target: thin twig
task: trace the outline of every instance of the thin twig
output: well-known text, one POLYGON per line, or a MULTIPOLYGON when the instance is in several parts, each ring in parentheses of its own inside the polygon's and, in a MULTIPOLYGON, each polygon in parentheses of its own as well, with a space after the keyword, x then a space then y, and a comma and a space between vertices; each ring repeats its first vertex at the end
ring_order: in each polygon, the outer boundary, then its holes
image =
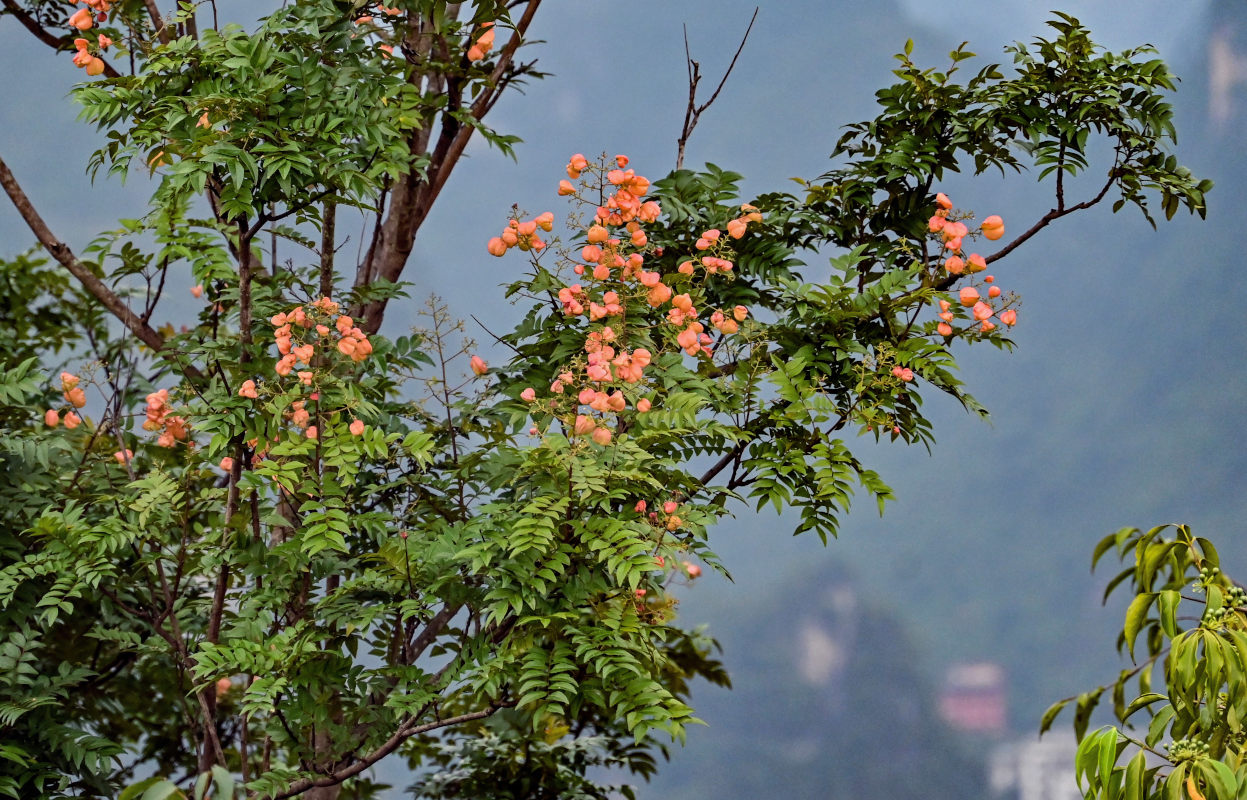
POLYGON ((170 40, 170 34, 157 7, 155 0, 144 0, 144 3, 154 27, 158 38, 161 44, 167 44, 170 40))
MULTIPOLYGON (((1087 209, 1101 202, 1117 180, 1116 169, 1110 171, 1108 178, 1096 195, 1089 199, 1074 205, 1051 209, 1026 231, 1000 250, 985 258, 985 263, 991 264, 1006 256, 1035 235, 1041 230, 1055 220, 1076 212, 1087 209)), ((947 289, 957 281, 959 276, 951 275, 936 284, 935 288, 942 291, 947 289)))
POLYGON ((521 354, 518 348, 503 339, 488 328, 474 313, 471 317, 486 333, 498 343, 507 346, 518 355, 521 354))
POLYGON ((686 58, 688 69, 689 95, 682 132, 678 142, 676 169, 682 169, 686 145, 701 116, 715 101, 731 75, 750 34, 759 12, 759 7, 755 7, 751 20, 731 61, 721 80, 708 100, 698 106, 696 100, 696 91, 701 78, 699 63, 691 58, 687 33, 687 27, 684 28, 684 39, 686 58))
MULTIPOLYGON (((405 740, 413 736, 466 722, 487 718, 496 712, 502 705, 491 705, 484 709, 419 725, 414 724, 418 716, 411 717, 401 725, 389 739, 374 751, 358 759, 354 764, 335 771, 324 777, 315 779, 307 778, 295 781, 284 790, 271 796, 271 800, 282 800, 299 795, 312 788, 334 786, 363 771, 398 748, 405 740)), ((257 798, 258 794, 250 797, 257 798)))

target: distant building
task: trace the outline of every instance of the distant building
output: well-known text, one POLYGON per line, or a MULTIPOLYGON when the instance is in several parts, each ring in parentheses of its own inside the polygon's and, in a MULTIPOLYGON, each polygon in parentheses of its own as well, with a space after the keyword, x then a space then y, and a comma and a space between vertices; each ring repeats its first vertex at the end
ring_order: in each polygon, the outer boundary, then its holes
POLYGON ((1006 730, 1007 714, 1005 675, 1003 668, 998 664, 990 662, 955 665, 949 670, 945 684, 939 696, 939 712, 942 719, 955 730, 971 733, 1002 733, 1006 730))
POLYGON ((857 637, 857 623, 858 607, 856 591, 846 583, 827 587, 821 593, 813 609, 814 614, 805 616, 800 623, 797 645, 797 667, 800 674, 811 685, 825 687, 837 680, 847 665, 849 652, 857 637))
POLYGON ((1215 131, 1221 135, 1228 132, 1244 118, 1244 97, 1247 86, 1247 16, 1238 4, 1219 3, 1214 6, 1213 17, 1207 45, 1208 115, 1215 131))
POLYGON ((992 797, 1002 800, 1082 800, 1083 794, 1079 791, 1074 776, 1077 745, 1072 735, 1050 734, 1041 739, 1022 741, 999 746, 991 753, 988 766, 989 785, 992 797))

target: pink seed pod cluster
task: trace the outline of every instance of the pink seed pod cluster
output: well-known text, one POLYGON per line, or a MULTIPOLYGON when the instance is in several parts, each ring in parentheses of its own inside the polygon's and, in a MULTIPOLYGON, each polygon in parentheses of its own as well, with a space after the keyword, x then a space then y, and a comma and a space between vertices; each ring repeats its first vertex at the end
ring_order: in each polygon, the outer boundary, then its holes
MULTIPOLYGON (((953 214, 953 202, 942 192, 936 194, 936 209, 928 224, 928 230, 948 255, 942 263, 943 269, 951 276, 974 276, 985 271, 988 260, 978 253, 966 253, 963 248, 963 238, 968 235, 981 235, 986 239, 995 241, 1003 237, 1005 229, 1003 221, 999 215, 990 215, 983 220, 977 229, 972 230, 961 220, 969 218, 953 214)), ((989 275, 982 279, 982 284, 962 286, 957 295, 957 303, 968 310, 972 323, 962 330, 976 330, 985 334, 998 327, 994 319, 1010 328, 1017 323, 1016 297, 1002 297, 1003 290, 994 284, 994 277, 989 275)), ((936 331, 942 337, 952 337, 955 332, 953 325, 956 315, 947 300, 941 300, 936 331)))
MULTIPOLYGON (((113 0, 76 0, 75 5, 82 3, 86 6, 75 11, 66 21, 72 29, 84 33, 93 28, 97 22, 102 23, 107 21, 113 0)), ((98 76, 104 72, 105 66, 103 60, 91 52, 92 42, 86 38, 79 37, 74 39, 75 53, 71 62, 76 66, 84 69, 88 76, 98 76)), ((99 33, 94 44, 96 52, 102 52, 113 44, 112 38, 99 33)))
MULTIPOLYGON (((738 333, 750 314, 742 304, 723 309, 699 308, 697 291, 675 291, 673 285, 699 286, 701 282, 732 273, 731 243, 746 235, 750 225, 763 222, 760 212, 752 206, 743 206, 740 215, 728 222, 725 229, 707 229, 700 234, 687 258, 680 260, 676 274, 665 276, 647 262, 662 252, 651 244, 644 226, 657 220, 663 211, 657 202, 646 199, 651 182, 628 166, 628 156, 616 155, 612 164, 592 165, 583 154, 573 154, 565 168, 568 179, 560 181, 558 193, 592 210, 592 219, 577 232, 584 243, 567 254, 567 265, 580 280, 559 287, 554 296, 567 322, 588 322, 582 353, 559 372, 546 393, 527 386, 519 396, 539 415, 553 411, 572 435, 606 447, 614 441, 613 418, 630 410, 643 415, 652 409, 647 372, 657 356, 648 345, 628 346, 640 334, 638 319, 652 319, 655 311, 663 321, 643 328, 651 342, 656 332, 665 349, 669 347, 696 359, 713 357, 715 332, 722 338, 738 333)), ((539 252, 546 245, 536 238, 538 230, 551 231, 554 214, 547 212, 525 222, 513 218, 501 235, 489 241, 488 252, 500 256, 514 248, 539 252)))

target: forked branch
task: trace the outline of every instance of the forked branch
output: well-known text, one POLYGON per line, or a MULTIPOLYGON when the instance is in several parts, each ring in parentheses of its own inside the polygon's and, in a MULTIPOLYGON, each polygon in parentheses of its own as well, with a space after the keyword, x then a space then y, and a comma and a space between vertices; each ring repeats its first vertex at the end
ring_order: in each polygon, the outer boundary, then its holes
POLYGON ((699 63, 691 57, 687 33, 687 26, 684 27, 684 41, 688 74, 689 93, 681 135, 678 141, 678 149, 676 163, 676 170, 682 169, 686 145, 701 116, 716 100, 731 74, 746 43, 758 14, 760 8, 756 6, 751 20, 731 61, 721 80, 708 100, 700 105, 696 102, 697 89, 702 77, 699 63))
POLYGON ((393 752, 410 737, 435 730, 489 717, 505 705, 491 705, 484 709, 422 724, 415 724, 420 715, 411 716, 399 726, 392 736, 372 752, 358 757, 355 762, 320 778, 307 778, 296 781, 282 791, 272 796, 271 800, 282 800, 299 795, 313 788, 335 786, 367 769, 387 755, 393 752))
MULTIPOLYGON (((0 157, 0 183, 29 228, 47 251, 75 277, 105 308, 122 322, 133 334, 154 351, 164 350, 166 343, 164 337, 149 325, 137 314, 85 264, 77 258, 68 245, 58 239, 35 208, 4 160, 0 157)), ((200 374, 192 367, 183 366, 183 370, 189 377, 196 377, 200 374)))
POLYGON ((115 316, 142 341, 154 350, 161 350, 165 344, 164 338, 147 324, 115 293, 82 262, 73 253, 69 247, 55 236, 29 199, 4 160, 0 157, 0 183, 35 236, 48 252, 72 274, 93 295, 115 316))
MULTIPOLYGON (((462 155, 475 129, 475 125, 463 123, 445 112, 436 138, 427 127, 414 132, 408 142, 411 154, 428 158, 428 165, 423 173, 412 172, 399 177, 388 192, 389 206, 383 222, 376 230, 367 257, 357 270, 355 287, 365 287, 379 280, 390 282, 399 282, 419 230, 462 155)), ((541 0, 524 0, 524 10, 514 25, 513 34, 499 52, 496 63, 488 79, 479 84, 470 84, 445 75, 433 75, 431 79, 445 82, 451 107, 466 109, 474 120, 481 122, 513 78, 515 56, 541 4, 541 0), (479 93, 470 101, 464 94, 470 88, 479 88, 479 93)), ((352 316, 361 319, 361 327, 370 334, 380 330, 387 301, 378 299, 353 309, 352 316)), ((416 44, 429 47, 435 46, 420 29, 412 29, 409 38, 416 44)), ((418 86, 422 75, 417 69, 409 80, 418 86)), ((522 65, 518 69, 527 69, 532 65, 522 65)))

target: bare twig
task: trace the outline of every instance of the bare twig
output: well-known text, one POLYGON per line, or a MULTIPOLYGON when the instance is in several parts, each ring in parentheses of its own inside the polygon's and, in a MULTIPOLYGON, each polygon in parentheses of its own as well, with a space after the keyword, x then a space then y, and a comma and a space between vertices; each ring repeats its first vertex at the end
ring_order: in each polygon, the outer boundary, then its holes
POLYGON ((156 4, 156 0, 144 0, 144 3, 154 27, 158 38, 161 44, 167 44, 170 40, 170 35, 156 4))
POLYGON ((677 171, 682 168, 687 142, 699 121, 700 117, 716 100, 731 74, 746 43, 759 12, 759 7, 755 7, 751 20, 729 65, 718 85, 708 100, 700 105, 697 104, 696 97, 697 89, 701 79, 700 63, 691 58, 686 25, 684 29, 684 40, 688 70, 689 94, 681 136, 678 140, 676 167, 677 171))
POLYGON ((520 354, 520 350, 510 343, 506 341, 492 331, 475 315, 471 315, 471 317, 486 333, 498 343, 506 346, 518 355, 520 354))

